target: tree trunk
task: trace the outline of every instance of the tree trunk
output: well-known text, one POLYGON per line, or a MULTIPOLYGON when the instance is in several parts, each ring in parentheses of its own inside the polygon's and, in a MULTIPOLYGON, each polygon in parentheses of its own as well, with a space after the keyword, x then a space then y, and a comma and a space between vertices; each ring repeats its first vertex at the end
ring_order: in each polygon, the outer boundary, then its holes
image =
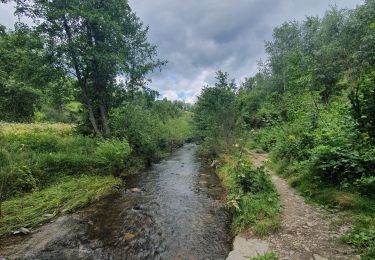
POLYGON ((99 106, 102 122, 103 123, 104 133, 105 136, 108 137, 112 134, 111 133, 108 121, 107 112, 105 105, 102 102, 99 106))
POLYGON ((88 110, 89 116, 89 120, 93 128, 95 134, 99 136, 101 136, 102 135, 98 127, 97 120, 96 120, 92 104, 88 95, 88 92, 86 82, 80 82, 80 80, 78 80, 79 84, 81 88, 84 100, 85 103, 88 110))
MULTIPOLYGON (((84 100, 89 113, 89 119, 91 123, 94 130, 95 134, 100 136, 101 132, 99 131, 97 122, 93 111, 93 107, 89 97, 88 94, 86 78, 84 79, 83 80, 74 49, 70 48, 69 51, 76 74, 77 79, 80 87, 81 88, 84 100)), ((69 43, 73 42, 72 41, 72 36, 70 28, 67 21, 66 17, 64 15, 63 19, 63 23, 64 27, 68 40, 69 43)))

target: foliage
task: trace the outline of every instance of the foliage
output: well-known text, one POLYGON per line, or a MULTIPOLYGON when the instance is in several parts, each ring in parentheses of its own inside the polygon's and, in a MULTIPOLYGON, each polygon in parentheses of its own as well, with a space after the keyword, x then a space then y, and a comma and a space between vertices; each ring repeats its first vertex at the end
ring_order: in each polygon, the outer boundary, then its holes
POLYGON ((114 139, 109 140, 98 142, 98 144, 95 152, 95 156, 98 163, 103 165, 105 171, 111 172, 117 175, 124 171, 126 164, 126 160, 131 151, 129 144, 124 140, 114 139))
POLYGON ((121 86, 116 83, 116 77, 120 75, 126 79, 129 87, 133 89, 144 87, 147 82, 145 78, 148 72, 166 63, 156 59, 156 48, 147 41, 148 30, 132 10, 126 0, 111 0, 109 1, 55 1, 51 2, 39 1, 16 1, 16 13, 20 16, 25 16, 32 19, 35 23, 35 31, 38 36, 43 39, 45 47, 55 60, 55 65, 73 74, 76 80, 76 86, 79 90, 79 100, 84 104, 86 113, 90 123, 92 132, 98 135, 110 136, 110 129, 108 115, 113 106, 113 98, 121 86))
POLYGON ((265 172, 264 168, 258 168, 254 169, 252 165, 250 165, 248 161, 243 160, 239 160, 236 167, 233 169, 233 173, 236 183, 241 190, 245 193, 249 192, 254 193, 267 192, 273 189, 273 185, 270 181, 269 177, 265 172))
POLYGON ((58 70, 54 69, 52 65, 49 63, 46 51, 43 48, 43 44, 40 38, 34 33, 24 26, 17 26, 15 31, 6 33, 4 30, 0 35, 0 68, 0 120, 15 121, 31 121, 35 111, 39 104, 42 94, 43 87, 47 85, 47 81, 53 81, 61 76, 58 70))
POLYGON ((222 149, 228 149, 233 143, 236 123, 235 112, 235 86, 234 81, 229 81, 229 74, 218 71, 216 76, 217 82, 214 87, 204 87, 201 94, 199 97, 194 109, 194 121, 196 130, 196 134, 203 142, 204 147, 208 155, 218 155, 222 149))
MULTIPOLYGON (((373 225, 368 224, 362 226, 354 219, 359 213, 373 220, 373 214, 368 205, 373 205, 375 185, 374 98, 374 73, 375 63, 374 54, 375 32, 373 24, 375 20, 375 0, 367 0, 353 10, 340 9, 335 6, 330 8, 323 17, 307 17, 303 22, 289 21, 274 29, 273 38, 264 46, 268 56, 265 62, 260 62, 258 72, 252 77, 246 78, 237 91, 230 91, 230 88, 208 87, 204 88, 195 107, 195 126, 203 143, 202 151, 214 157, 221 153, 233 150, 230 144, 225 147, 225 138, 221 130, 227 124, 219 119, 227 117, 233 121, 230 128, 231 137, 251 138, 240 142, 270 152, 273 165, 279 174, 289 178, 294 186, 306 196, 322 204, 348 211, 354 224, 353 235, 349 235, 352 245, 370 259, 373 253, 372 235, 373 225)), ((259 211, 258 205, 264 205, 263 198, 271 198, 260 189, 268 187, 260 169, 252 169, 241 161, 236 165, 221 167, 222 176, 233 176, 223 178, 230 187, 230 201, 236 209, 235 222, 241 226, 257 223, 255 212, 259 211)), ((264 210, 265 214, 273 211, 264 210)))
POLYGON ((237 232, 249 228, 256 234, 262 236, 277 230, 280 223, 280 211, 281 207, 278 195, 274 186, 271 181, 270 176, 265 172, 263 168, 255 168, 248 160, 244 160, 232 155, 233 156, 222 156, 220 168, 218 170, 218 174, 229 191, 227 198, 229 205, 234 209, 234 227, 237 232))
POLYGON ((0 179, 4 186, 3 193, 3 198, 8 198, 25 193, 35 191, 44 188, 49 185, 68 175, 78 175, 84 173, 90 175, 119 175, 125 171, 126 163, 131 151, 129 144, 124 140, 102 140, 89 137, 85 137, 74 133, 71 126, 62 124, 50 125, 40 125, 2 124, 0 128, 5 130, 0 136, 0 143, 11 159, 12 167, 12 171, 4 167, 1 168, 0 175, 0 179))
POLYGON ((125 102, 118 108, 114 110, 111 116, 112 122, 113 134, 118 137, 127 139, 136 153, 143 156, 150 161, 159 157, 161 152, 167 151, 192 139, 192 133, 189 122, 191 117, 190 112, 184 112, 173 103, 168 101, 157 101, 148 106, 137 104, 133 102, 125 102))

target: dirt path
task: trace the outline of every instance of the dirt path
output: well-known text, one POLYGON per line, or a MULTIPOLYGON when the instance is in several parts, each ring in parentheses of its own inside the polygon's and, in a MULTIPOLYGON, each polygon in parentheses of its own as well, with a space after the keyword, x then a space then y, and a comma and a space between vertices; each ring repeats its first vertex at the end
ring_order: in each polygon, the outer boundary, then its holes
MULTIPOLYGON (((306 204, 303 198, 296 193, 285 181, 273 174, 271 178, 279 193, 283 206, 282 221, 280 231, 267 237, 263 240, 253 239, 247 241, 254 247, 254 243, 261 245, 256 252, 247 252, 247 257, 261 253, 263 253, 265 248, 269 251, 277 253, 280 259, 302 260, 343 259, 360 259, 359 256, 354 255, 350 247, 340 242, 340 237, 346 232, 348 227, 335 225, 334 222, 340 217, 327 212, 320 208, 306 204), (268 247, 263 244, 266 242, 268 247)), ((257 167, 262 166, 266 158, 266 154, 251 154, 250 158, 257 167)), ((237 238, 237 251, 239 251, 242 244, 242 251, 244 248, 244 239, 242 235, 237 238)), ((236 251, 236 241, 233 249, 236 251)), ((231 259, 240 259, 237 254, 237 258, 228 258, 231 259)), ((246 257, 242 253, 241 257, 246 257)))

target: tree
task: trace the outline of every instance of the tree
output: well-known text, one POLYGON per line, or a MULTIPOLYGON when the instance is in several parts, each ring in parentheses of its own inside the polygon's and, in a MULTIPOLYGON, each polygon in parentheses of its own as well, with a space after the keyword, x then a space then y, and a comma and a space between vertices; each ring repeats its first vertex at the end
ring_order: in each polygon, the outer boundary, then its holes
POLYGON ((236 122, 235 110, 236 86, 233 79, 230 82, 228 74, 218 70, 216 78, 217 82, 213 87, 207 86, 203 88, 201 95, 199 97, 194 110, 194 121, 200 137, 206 141, 208 148, 214 155, 218 153, 222 146, 220 142, 224 139, 224 148, 229 149, 233 141, 236 122))
POLYGON ((39 37, 26 26, 17 23, 15 30, 7 32, 4 27, 0 28, 0 120, 15 121, 28 121, 32 120, 34 113, 40 102, 39 102, 43 92, 49 83, 55 81, 63 76, 61 71, 52 66, 50 62, 51 58, 43 48, 43 43, 39 37))
POLYGON ((37 0, 30 1, 20 0, 17 3, 17 14, 25 15, 34 19, 36 31, 45 39, 46 48, 57 60, 56 65, 64 68, 77 79, 77 85, 81 92, 81 98, 86 107, 93 132, 97 135, 110 135, 110 128, 108 120, 108 112, 111 108, 111 99, 117 85, 116 81, 119 76, 130 79, 133 85, 143 83, 148 72, 166 63, 156 59, 156 47, 147 42, 147 29, 131 9, 126 0, 100 0, 94 1, 60 0, 51 1, 37 0))

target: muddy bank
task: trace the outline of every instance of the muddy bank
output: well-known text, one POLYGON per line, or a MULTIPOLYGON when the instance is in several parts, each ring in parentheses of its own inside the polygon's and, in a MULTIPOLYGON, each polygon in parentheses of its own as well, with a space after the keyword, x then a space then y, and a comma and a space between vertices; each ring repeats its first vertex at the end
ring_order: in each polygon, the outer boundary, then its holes
POLYGON ((3 243, 0 255, 5 256, 10 259, 18 258, 25 259, 171 259, 226 259, 231 247, 230 234, 230 224, 231 218, 221 199, 223 192, 220 182, 214 173, 210 169, 204 168, 196 156, 198 147, 193 144, 188 144, 177 150, 166 160, 154 165, 149 169, 140 174, 130 178, 127 182, 128 189, 121 191, 78 213, 60 218, 54 222, 46 225, 30 236, 25 238, 17 238, 3 243))

